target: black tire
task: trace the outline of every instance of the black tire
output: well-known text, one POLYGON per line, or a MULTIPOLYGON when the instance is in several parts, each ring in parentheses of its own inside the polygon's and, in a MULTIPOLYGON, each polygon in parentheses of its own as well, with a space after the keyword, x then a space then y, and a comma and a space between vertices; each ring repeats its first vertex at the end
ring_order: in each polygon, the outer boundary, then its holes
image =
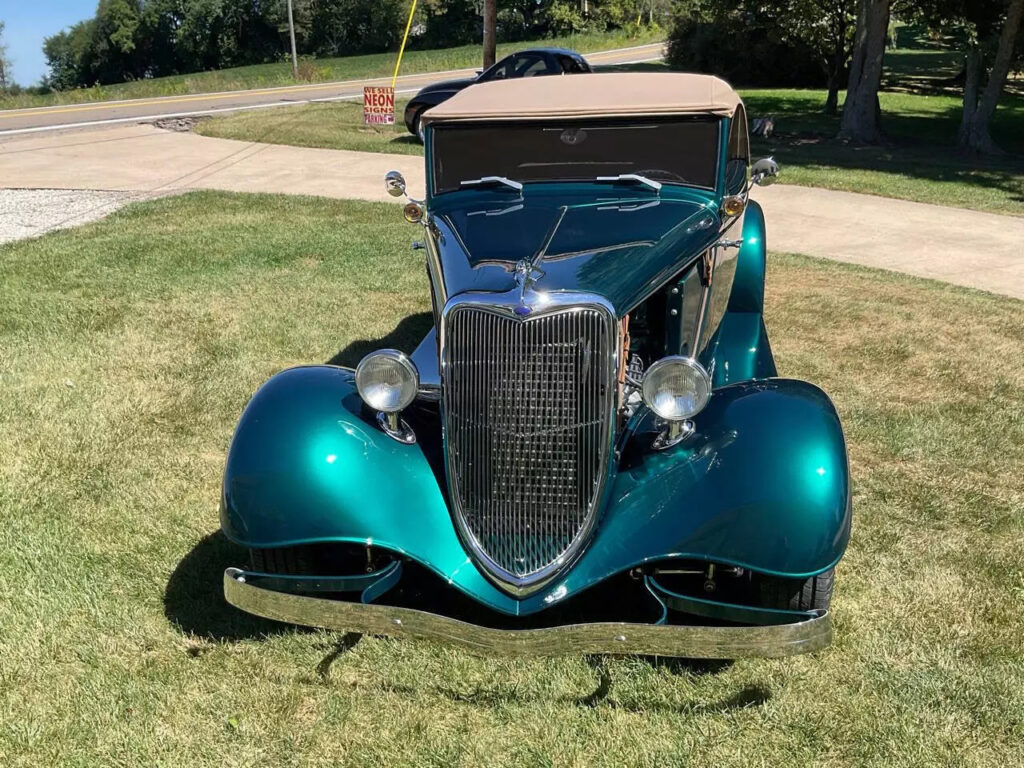
POLYGON ((396 558, 392 553, 373 547, 368 554, 366 545, 329 542, 278 548, 253 548, 249 550, 252 570, 256 572, 279 575, 317 575, 326 576, 363 573, 382 568, 396 558))
POLYGON ((424 137, 422 133, 421 122, 421 118, 426 109, 427 108, 420 108, 415 115, 412 122, 413 134, 417 140, 422 144, 424 143, 424 137))
POLYGON ((265 573, 287 575, 305 575, 311 572, 301 547, 288 547, 286 548, 250 549, 251 566, 254 571, 265 573))
POLYGON ((761 575, 758 579, 758 594, 761 607, 783 610, 803 611, 828 609, 832 598, 836 570, 832 568, 816 576, 806 579, 790 579, 761 575))

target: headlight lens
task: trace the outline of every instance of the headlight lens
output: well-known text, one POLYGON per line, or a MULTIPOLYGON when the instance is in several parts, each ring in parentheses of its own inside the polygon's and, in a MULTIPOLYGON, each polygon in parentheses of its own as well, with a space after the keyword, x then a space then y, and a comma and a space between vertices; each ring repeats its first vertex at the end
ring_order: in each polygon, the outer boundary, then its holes
POLYGON ((642 394, 645 404, 661 418, 671 421, 681 421, 692 417, 701 411, 706 405, 711 393, 711 384, 709 375, 699 363, 690 358, 679 356, 670 356, 657 361, 647 371, 642 382, 642 394))
POLYGON ((410 405, 416 396, 419 385, 418 371, 415 366, 404 353, 390 348, 373 352, 362 359, 357 367, 355 376, 357 389, 361 398, 369 407, 381 412, 390 413, 398 412, 410 405))

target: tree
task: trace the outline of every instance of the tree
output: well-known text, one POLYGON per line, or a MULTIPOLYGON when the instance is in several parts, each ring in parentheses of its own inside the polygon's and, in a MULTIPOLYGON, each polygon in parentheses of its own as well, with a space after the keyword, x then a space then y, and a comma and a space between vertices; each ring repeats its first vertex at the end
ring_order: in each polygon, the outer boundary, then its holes
POLYGON ((483 68, 486 69, 495 63, 496 55, 496 19, 497 15, 496 4, 496 0, 483 0, 483 68))
POLYGON ((77 23, 68 29, 44 39, 43 49, 49 72, 45 80, 47 86, 56 90, 64 90, 94 84, 92 44, 94 20, 90 19, 77 23))
POLYGON ((1017 0, 918 0, 913 6, 914 18, 934 30, 963 41, 964 66, 959 76, 949 83, 963 83, 963 105, 958 142, 963 149, 984 153, 994 153, 999 151, 990 135, 989 126, 1016 54, 1017 60, 1022 53, 1020 43, 1024 35, 1021 2, 1017 0))
POLYGON ((984 66, 984 61, 981 47, 976 42, 967 53, 962 118, 957 141, 962 148, 981 153, 995 153, 999 151, 990 134, 990 124, 1013 61, 1017 42, 1024 20, 1024 0, 1010 0, 1002 26, 988 78, 983 91, 980 88, 984 66))
POLYGON ((811 0, 821 20, 816 26, 820 29, 821 43, 819 47, 828 52, 827 57, 828 80, 826 102, 823 109, 826 114, 835 115, 838 111, 838 95, 851 53, 852 31, 854 26, 856 5, 855 0, 811 0))
MULTIPOLYGON (((337 56, 393 50, 400 44, 407 6, 402 0, 315 0, 309 4, 310 21, 308 33, 300 33, 300 40, 307 41, 300 47, 317 56, 337 56)), ((297 14, 301 5, 296 5, 297 14)))
POLYGON ((138 0, 99 0, 91 31, 92 73, 94 80, 104 84, 137 79, 145 74, 145 61, 137 54, 137 35, 141 22, 141 8, 138 0))
POLYGON ((5 91, 11 88, 13 84, 11 73, 11 63, 7 53, 7 48, 4 42, 4 37, 5 23, 0 20, 0 91, 5 91))
POLYGON ((790 45, 799 42, 817 52, 827 76, 827 93, 824 111, 828 114, 837 114, 839 89, 845 84, 844 78, 852 51, 853 37, 857 8, 857 0, 782 0, 762 7, 766 19, 778 27, 781 38, 790 45))
POLYGON ((853 40, 856 0, 781 0, 771 3, 754 0, 690 0, 677 4, 669 39, 668 60, 676 68, 713 72, 739 85, 767 85, 779 87, 828 87, 825 110, 835 112, 839 91, 843 85, 853 40))
POLYGON ((855 40, 846 98, 844 103, 839 137, 858 143, 877 143, 881 138, 880 111, 878 96, 882 73, 882 66, 889 25, 890 0, 860 0, 855 40))

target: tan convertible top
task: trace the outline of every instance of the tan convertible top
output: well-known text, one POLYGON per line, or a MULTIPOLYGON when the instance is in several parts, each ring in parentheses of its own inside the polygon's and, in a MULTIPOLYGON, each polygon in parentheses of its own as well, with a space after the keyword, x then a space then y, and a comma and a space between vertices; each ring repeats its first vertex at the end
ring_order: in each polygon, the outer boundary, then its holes
POLYGON ((725 81, 710 75, 683 73, 601 73, 599 74, 533 77, 485 82, 465 89, 424 113, 423 122, 484 119, 494 120, 637 115, 659 115, 708 113, 730 117, 740 102, 739 96, 725 81))

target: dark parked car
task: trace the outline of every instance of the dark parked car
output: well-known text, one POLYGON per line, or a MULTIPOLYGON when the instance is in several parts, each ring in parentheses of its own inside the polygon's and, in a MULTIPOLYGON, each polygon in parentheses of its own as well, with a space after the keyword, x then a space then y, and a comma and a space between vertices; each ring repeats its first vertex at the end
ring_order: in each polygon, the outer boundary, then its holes
MULTIPOLYGON (((224 476, 221 521, 226 537, 251 551, 249 567, 227 569, 223 581, 227 602, 261 617, 337 630, 430 639, 492 654, 633 653, 688 657, 782 656, 818 650, 830 642, 833 575, 850 537, 851 496, 845 439, 836 409, 818 386, 778 375, 763 317, 766 219, 749 189, 773 181, 779 168, 770 157, 751 163, 744 105, 730 86, 715 77, 677 73, 615 73, 573 80, 491 82, 466 90, 425 114, 426 196, 406 203, 403 216, 417 225, 429 277, 434 325, 411 356, 391 348, 370 351, 354 369, 322 364, 290 368, 271 378, 251 399, 234 434, 224 476)), ((385 177, 390 194, 405 195, 405 180, 394 170, 385 177)))
POLYGON ((423 140, 423 135, 420 118, 426 110, 450 98, 460 91, 473 84, 500 80, 548 75, 591 73, 590 67, 582 55, 572 50, 557 48, 535 48, 517 52, 502 59, 486 70, 471 78, 439 82, 423 88, 407 104, 404 115, 405 123, 410 133, 423 140))

